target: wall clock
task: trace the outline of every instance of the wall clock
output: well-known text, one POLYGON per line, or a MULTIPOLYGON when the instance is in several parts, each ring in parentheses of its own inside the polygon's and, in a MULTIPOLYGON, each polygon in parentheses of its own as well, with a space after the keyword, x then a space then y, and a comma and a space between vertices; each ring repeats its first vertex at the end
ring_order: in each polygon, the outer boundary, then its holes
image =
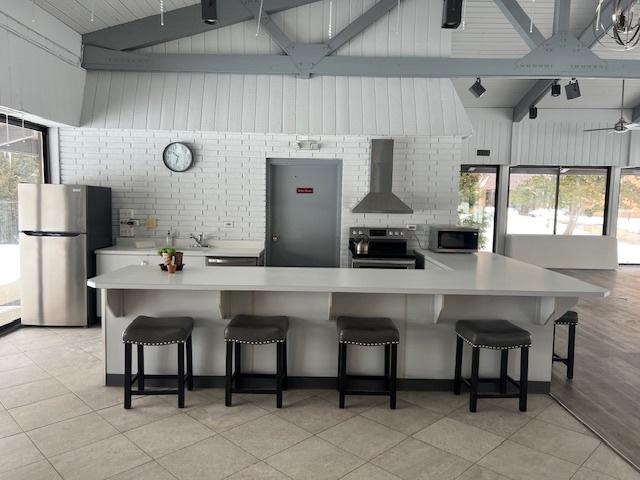
POLYGON ((163 152, 163 162, 167 168, 174 172, 184 172, 193 166, 193 154, 190 148, 186 144, 179 142, 174 142, 166 146, 163 152))

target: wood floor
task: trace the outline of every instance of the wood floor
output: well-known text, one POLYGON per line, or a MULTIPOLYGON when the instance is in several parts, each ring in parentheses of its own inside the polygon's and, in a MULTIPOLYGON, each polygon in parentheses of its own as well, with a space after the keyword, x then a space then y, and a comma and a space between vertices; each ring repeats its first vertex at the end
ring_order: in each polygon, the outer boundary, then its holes
MULTIPOLYGON (((560 272, 609 289, 612 293, 607 299, 581 300, 577 307, 580 322, 577 330, 575 376, 573 382, 566 381, 564 364, 555 363, 551 390, 554 396, 637 467, 640 466, 640 267, 626 267, 618 271, 564 271, 560 272)), ((566 328, 558 327, 556 352, 563 353, 566 343, 566 328)))

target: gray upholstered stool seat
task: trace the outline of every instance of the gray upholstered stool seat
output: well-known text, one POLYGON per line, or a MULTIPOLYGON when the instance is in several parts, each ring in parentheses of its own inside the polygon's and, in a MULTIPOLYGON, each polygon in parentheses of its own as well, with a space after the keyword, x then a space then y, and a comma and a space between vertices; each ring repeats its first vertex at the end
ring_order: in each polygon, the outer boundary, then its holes
POLYGON ((285 342, 289 324, 288 316, 264 316, 246 315, 242 314, 236 316, 230 321, 225 330, 225 340, 232 342, 254 344, 263 344, 281 342, 285 342))
POLYGON ((568 311, 563 315, 555 321, 555 324, 560 325, 574 325, 578 323, 578 313, 574 311, 568 311))
POLYGON ((281 408, 283 404, 283 390, 287 390, 287 334, 289 326, 289 319, 285 316, 264 316, 240 314, 233 317, 225 329, 226 355, 225 398, 225 406, 232 406, 232 393, 255 393, 276 394, 276 407, 281 408), (276 375, 265 374, 242 373, 242 352, 243 344, 255 345, 276 344, 276 375), (244 379, 266 379, 275 378, 275 389, 267 388, 257 389, 244 387, 244 379))
POLYGON ((531 343, 531 333, 505 320, 461 320, 456 323, 457 338, 454 383, 454 394, 460 395, 462 383, 469 387, 470 393, 469 411, 476 412, 479 398, 518 398, 520 411, 527 411, 528 373, 528 356, 531 343), (490 378, 479 378, 480 349, 487 349, 500 350, 500 377, 496 379, 490 378), (508 375, 508 360, 510 349, 521 349, 520 362, 520 380, 516 381, 508 375), (462 370, 463 348, 465 342, 472 346, 472 356, 471 375, 469 379, 462 377, 462 370), (497 383, 499 387, 499 393, 479 393, 479 385, 481 383, 497 383), (508 393, 508 383, 516 387, 518 393, 508 393))
POLYGON ((193 329, 194 322, 191 317, 165 317, 159 318, 144 316, 137 316, 125 330, 123 334, 123 342, 144 345, 161 345, 185 342, 190 335, 193 329))
POLYGON ((132 395, 178 394, 178 407, 183 409, 185 398, 185 383, 189 390, 193 390, 192 345, 192 333, 194 326, 194 320, 190 317, 159 317, 137 316, 127 327, 123 333, 123 339, 125 350, 125 374, 124 405, 125 409, 131 408, 132 395), (144 347, 149 346, 169 345, 170 344, 177 344, 177 358, 178 362, 177 375, 151 374, 145 374, 144 363, 144 347), (177 389, 149 389, 145 387, 145 379, 175 379, 177 383, 177 389), (132 345, 137 344, 137 375, 132 375, 132 345), (137 382, 138 388, 137 390, 132 389, 133 384, 137 382), (186 354, 186 373, 185 370, 185 352, 186 354))
POLYGON ((341 316, 337 319, 337 329, 339 345, 338 372, 339 408, 345 408, 345 395, 389 395, 391 409, 396 409, 396 401, 397 351, 399 340, 399 331, 391 319, 383 317, 365 317, 341 316), (347 349, 348 345, 365 346, 384 346, 384 376, 377 376, 347 375, 347 349), (382 387, 375 390, 363 390, 352 387, 352 380, 360 380, 382 382, 382 387))
POLYGON ((456 331, 457 335, 468 343, 475 347, 504 350, 502 349, 509 349, 518 348, 531 345, 531 336, 529 332, 505 320, 461 320, 456 323, 456 331))
POLYGON ((337 327, 339 342, 351 344, 373 346, 399 343, 399 331, 391 319, 382 317, 360 317, 342 316, 337 318, 337 327))

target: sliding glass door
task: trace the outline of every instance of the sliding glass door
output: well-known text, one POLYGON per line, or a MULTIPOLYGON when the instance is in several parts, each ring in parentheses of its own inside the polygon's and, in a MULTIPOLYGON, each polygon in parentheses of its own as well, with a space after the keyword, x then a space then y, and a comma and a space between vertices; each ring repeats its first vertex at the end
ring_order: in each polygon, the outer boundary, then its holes
POLYGON ((640 264, 640 168, 623 169, 621 175, 619 205, 617 223, 618 257, 620 264, 640 264))
POLYGON ((22 183, 43 183, 45 178, 44 166, 46 129, 30 124, 25 125, 20 121, 0 115, 0 259, 2 267, 0 271, 0 327, 20 318, 20 301, 19 282, 20 274, 18 234, 17 184, 22 183))

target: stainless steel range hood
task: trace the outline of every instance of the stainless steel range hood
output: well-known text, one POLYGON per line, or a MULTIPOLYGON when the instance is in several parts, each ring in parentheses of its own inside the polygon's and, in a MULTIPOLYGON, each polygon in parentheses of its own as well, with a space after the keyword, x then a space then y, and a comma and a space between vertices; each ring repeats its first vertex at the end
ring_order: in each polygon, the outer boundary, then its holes
POLYGON ((413 213, 413 209, 407 205, 394 194, 392 192, 393 168, 393 151, 394 139, 371 139, 370 190, 370 192, 351 210, 355 213, 413 213))

